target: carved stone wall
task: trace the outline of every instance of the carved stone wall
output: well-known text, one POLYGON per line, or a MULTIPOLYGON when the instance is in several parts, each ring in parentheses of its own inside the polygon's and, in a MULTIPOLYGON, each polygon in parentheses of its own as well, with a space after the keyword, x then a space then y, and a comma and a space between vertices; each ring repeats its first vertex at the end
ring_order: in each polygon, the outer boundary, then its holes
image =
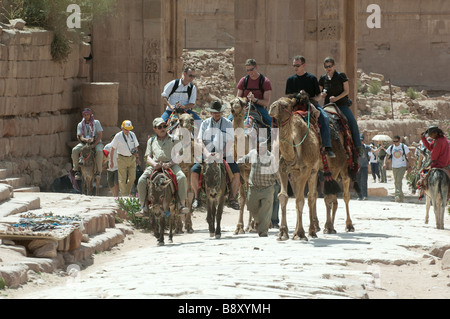
MULTIPOLYGON (((292 66, 292 58, 296 55, 303 55, 306 59, 307 71, 317 76, 324 74, 323 61, 325 57, 330 56, 335 58, 338 70, 347 73, 352 78, 356 79, 356 37, 355 28, 357 1, 353 0, 300 0, 296 1, 282 0, 278 1, 256 0, 235 1, 236 71, 236 82, 245 74, 244 64, 246 59, 253 58, 257 61, 260 71, 270 79, 273 86, 272 101, 284 95, 287 78, 294 73, 292 66)), ((356 83, 352 83, 351 96, 355 101, 356 93, 356 83)))
POLYGON ((182 1, 172 0, 118 0, 117 16, 110 18, 103 24, 95 26, 93 32, 93 82, 119 82, 119 95, 118 126, 126 119, 131 120, 134 127, 142 148, 145 148, 147 136, 153 133, 151 125, 154 118, 160 116, 164 109, 161 102, 161 92, 168 81, 180 76, 182 64, 180 58, 182 51, 181 44, 182 38, 181 19, 182 1))
POLYGON ((358 11, 358 65, 365 73, 374 72, 384 74, 386 79, 391 79, 393 84, 406 87, 411 86, 420 90, 450 90, 446 68, 450 59, 450 1, 442 0, 434 0, 394 1, 382 0, 376 1, 381 10, 381 28, 368 29, 366 21, 370 14, 366 12, 368 5, 374 2, 370 0, 362 0, 358 11))

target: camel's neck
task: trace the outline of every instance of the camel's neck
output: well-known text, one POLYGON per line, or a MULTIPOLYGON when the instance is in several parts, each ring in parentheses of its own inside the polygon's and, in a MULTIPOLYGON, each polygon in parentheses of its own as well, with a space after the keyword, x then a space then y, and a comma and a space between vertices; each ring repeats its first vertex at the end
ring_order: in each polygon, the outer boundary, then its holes
POLYGON ((293 161, 295 158, 295 153, 293 145, 293 127, 291 122, 289 122, 285 125, 280 127, 279 130, 280 142, 279 146, 280 150, 280 153, 285 160, 288 161, 293 161))

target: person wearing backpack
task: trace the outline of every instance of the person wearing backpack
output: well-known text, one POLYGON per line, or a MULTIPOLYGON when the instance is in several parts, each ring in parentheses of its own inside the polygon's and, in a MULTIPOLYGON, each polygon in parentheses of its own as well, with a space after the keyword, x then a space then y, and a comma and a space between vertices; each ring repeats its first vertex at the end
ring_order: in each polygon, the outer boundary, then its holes
POLYGON ((192 114, 195 120, 201 121, 201 118, 191 109, 196 105, 197 93, 197 89, 193 82, 196 76, 194 69, 190 67, 186 67, 183 72, 181 79, 177 79, 173 80, 166 84, 163 91, 161 95, 163 104, 166 108, 165 112, 161 116, 166 123, 175 109, 178 108, 184 109, 187 113, 192 114))
MULTIPOLYGON (((267 110, 270 106, 272 88, 270 80, 258 71, 258 65, 254 59, 248 59, 245 64, 247 75, 241 78, 237 86, 237 97, 246 98, 248 103, 252 103, 260 114, 263 121, 267 128, 271 128, 272 120, 267 110)), ((232 114, 228 118, 231 122, 233 119, 232 114)))
POLYGON ((411 161, 410 157, 411 155, 408 147, 404 144, 400 142, 400 137, 396 135, 393 138, 393 143, 386 151, 387 155, 385 159, 384 168, 387 166, 387 162, 391 161, 394 180, 395 192, 395 202, 404 202, 404 195, 402 189, 402 181, 405 174, 407 170, 410 171, 411 167, 411 161))

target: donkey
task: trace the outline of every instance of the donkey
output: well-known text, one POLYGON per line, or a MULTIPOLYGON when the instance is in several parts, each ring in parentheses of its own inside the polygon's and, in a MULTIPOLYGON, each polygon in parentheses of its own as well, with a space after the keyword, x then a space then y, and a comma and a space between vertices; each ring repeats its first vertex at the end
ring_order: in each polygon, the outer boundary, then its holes
MULTIPOLYGON (((428 176, 428 186, 425 190, 425 194, 430 198, 432 203, 435 215, 437 229, 444 229, 444 221, 445 209, 447 205, 449 188, 450 182, 450 178, 446 172, 442 169, 434 168, 429 171, 428 176)), ((428 222, 428 212, 427 210, 426 222, 428 222)), ((427 203, 428 205, 428 198, 427 203)))
POLYGON ((169 243, 173 243, 173 234, 174 216, 177 211, 177 201, 176 199, 177 195, 171 178, 162 171, 156 171, 147 179, 148 187, 148 200, 150 201, 153 215, 156 221, 154 224, 154 233, 158 243, 158 246, 164 246, 164 235, 166 223, 166 217, 168 214, 169 226, 169 243))
MULTIPOLYGON (((93 195, 93 184, 95 173, 95 157, 96 153, 94 148, 93 150, 90 143, 85 143, 82 148, 80 153, 79 164, 81 171, 82 176, 81 187, 81 193, 88 195, 93 195)), ((100 184, 100 175, 97 175, 96 180, 96 196, 100 195, 99 194, 100 184)))
POLYGON ((202 179, 206 196, 207 214, 207 220, 209 227, 210 237, 215 237, 217 239, 221 239, 221 227, 220 225, 227 191, 226 170, 224 164, 220 164, 215 161, 211 163, 203 163, 203 175, 202 179))

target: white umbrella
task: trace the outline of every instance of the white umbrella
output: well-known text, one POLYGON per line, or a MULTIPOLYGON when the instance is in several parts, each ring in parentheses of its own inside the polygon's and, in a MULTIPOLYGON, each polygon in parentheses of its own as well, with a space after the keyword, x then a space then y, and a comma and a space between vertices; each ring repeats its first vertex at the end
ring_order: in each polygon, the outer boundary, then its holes
POLYGON ((379 135, 374 136, 372 139, 373 141, 388 142, 392 142, 392 140, 390 136, 386 135, 379 134, 379 135))

